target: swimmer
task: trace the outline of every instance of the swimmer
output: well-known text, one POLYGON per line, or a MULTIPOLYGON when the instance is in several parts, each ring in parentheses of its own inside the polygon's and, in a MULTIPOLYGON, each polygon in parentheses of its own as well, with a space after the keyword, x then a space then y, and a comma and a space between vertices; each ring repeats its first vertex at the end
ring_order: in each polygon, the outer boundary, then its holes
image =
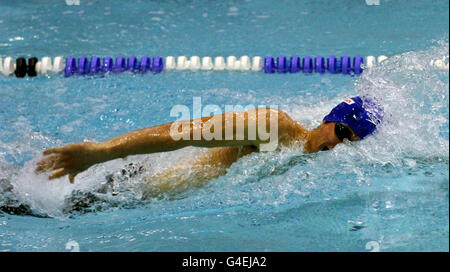
POLYGON ((84 142, 71 144, 61 147, 47 149, 42 153, 46 156, 37 165, 36 172, 51 172, 48 179, 53 179, 68 175, 69 180, 72 184, 76 175, 96 164, 119 158, 124 158, 130 155, 145 154, 173 151, 189 146, 210 148, 205 153, 195 158, 189 158, 189 169, 188 174, 176 176, 173 172, 182 171, 183 167, 174 168, 147 179, 148 183, 154 185, 151 190, 156 194, 169 191, 182 191, 186 190, 190 180, 195 180, 196 186, 200 186, 207 180, 225 174, 227 168, 241 157, 250 153, 260 151, 262 145, 268 142, 261 140, 261 135, 256 135, 256 139, 250 139, 248 132, 252 123, 257 126, 258 122, 252 119, 263 118, 267 129, 275 118, 278 123, 278 144, 284 146, 303 145, 304 153, 311 153, 321 151, 330 150, 346 139, 350 141, 358 141, 373 133, 382 118, 382 110, 372 99, 358 96, 346 100, 334 107, 317 128, 308 130, 293 120, 283 111, 276 109, 266 109, 263 114, 259 114, 262 109, 255 109, 241 113, 232 112, 233 122, 226 122, 225 114, 206 117, 187 121, 188 125, 189 140, 182 139, 176 140, 171 136, 171 126, 173 122, 134 131, 100 143, 84 142), (193 140, 191 136, 200 130, 214 117, 221 119, 224 128, 221 132, 225 135, 227 128, 233 131, 233 140, 206 140, 202 137, 198 140, 193 140), (242 130, 235 129, 238 116, 244 120, 244 135, 238 135, 242 130), (159 183, 158 180, 167 180, 159 183))

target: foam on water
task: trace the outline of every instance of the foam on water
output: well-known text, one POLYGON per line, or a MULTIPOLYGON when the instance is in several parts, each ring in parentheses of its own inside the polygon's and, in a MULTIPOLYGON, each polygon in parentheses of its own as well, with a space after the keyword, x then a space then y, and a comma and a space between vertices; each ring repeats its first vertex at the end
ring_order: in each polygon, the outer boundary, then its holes
MULTIPOLYGON (((9 180, 14 189, 0 189, 0 207, 13 198, 18 203, 29 206, 34 213, 62 218, 72 211, 96 211, 118 207, 132 207, 150 202, 154 205, 164 205, 166 211, 172 209, 178 210, 191 206, 215 208, 227 208, 250 205, 254 208, 276 207, 289 204, 292 199, 302 202, 336 199, 350 192, 370 188, 392 188, 385 181, 406 173, 415 173, 424 169, 437 169, 435 175, 448 177, 449 137, 449 89, 448 71, 439 70, 429 65, 429 59, 438 59, 448 54, 449 47, 448 42, 441 42, 436 46, 424 51, 412 51, 397 55, 368 70, 359 78, 355 79, 355 89, 328 99, 307 96, 295 101, 284 101, 275 95, 265 99, 265 104, 277 104, 296 120, 311 128, 318 125, 326 113, 344 98, 359 95, 375 96, 384 108, 385 118, 377 133, 363 141, 341 144, 331 151, 305 155, 298 149, 283 149, 279 152, 250 154, 231 166, 226 175, 218 178, 202 188, 183 193, 176 197, 176 204, 163 200, 143 198, 142 182, 146 176, 154 174, 172 166, 182 159, 200 153, 200 149, 188 148, 165 154, 155 154, 147 156, 133 156, 123 160, 116 160, 95 166, 77 176, 75 185, 68 184, 67 177, 49 182, 44 175, 35 175, 34 170, 35 164, 41 157, 42 146, 58 145, 57 141, 43 136, 38 132, 29 131, 31 126, 25 118, 15 125, 22 132, 24 139, 5 142, 0 141, 2 168, 0 179, 9 180), (18 169, 6 163, 6 156, 23 157, 24 152, 33 158, 18 169)), ((71 124, 66 124, 63 129, 70 132, 71 124)), ((411 183, 406 190, 415 190, 411 183)), ((396 186, 406 186, 402 183, 396 186)))

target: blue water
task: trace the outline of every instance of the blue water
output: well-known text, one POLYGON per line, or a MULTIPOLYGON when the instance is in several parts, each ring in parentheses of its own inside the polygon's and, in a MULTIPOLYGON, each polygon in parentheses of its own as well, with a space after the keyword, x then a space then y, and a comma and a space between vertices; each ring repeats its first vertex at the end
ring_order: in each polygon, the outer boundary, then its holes
POLYGON ((267 74, 248 72, 168 72, 157 75, 137 75, 129 74, 66 78, 57 75, 23 79, 0 77, 0 251, 65 251, 68 241, 76 241, 81 251, 367 251, 366 246, 375 243, 380 251, 449 251, 449 89, 448 71, 443 71, 429 65, 430 60, 449 55, 449 1, 381 1, 379 6, 367 5, 365 1, 221 1, 81 1, 79 6, 67 6, 64 0, 23 2, 0 0, 0 57, 38 56, 159 56, 197 55, 201 56, 332 55, 388 55, 389 59, 358 77, 338 75, 267 74), (86 140, 101 141, 133 130, 175 120, 168 114, 175 104, 192 105, 193 97, 201 97, 203 104, 277 105, 299 122, 311 128, 317 126, 325 114, 342 99, 356 94, 376 95, 385 107, 386 118, 378 134, 363 141, 339 146, 331 151, 305 155, 299 150, 283 149, 279 152, 252 154, 232 165, 225 176, 212 180, 204 187, 187 191, 172 198, 142 199, 142 179, 202 151, 188 148, 169 153, 137 156, 96 165, 78 176, 74 185, 69 184, 67 178, 50 181, 32 171, 45 148, 86 140), (130 163, 144 168, 143 173, 123 176, 119 173, 130 163))

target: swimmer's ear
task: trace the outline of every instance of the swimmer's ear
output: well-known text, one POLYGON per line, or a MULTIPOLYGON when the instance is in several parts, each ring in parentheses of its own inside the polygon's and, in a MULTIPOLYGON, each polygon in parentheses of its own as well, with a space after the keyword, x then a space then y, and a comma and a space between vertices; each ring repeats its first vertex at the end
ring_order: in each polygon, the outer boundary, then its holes
POLYGON ((357 141, 361 140, 359 136, 358 136, 354 133, 353 132, 351 139, 349 140, 353 141, 357 141))

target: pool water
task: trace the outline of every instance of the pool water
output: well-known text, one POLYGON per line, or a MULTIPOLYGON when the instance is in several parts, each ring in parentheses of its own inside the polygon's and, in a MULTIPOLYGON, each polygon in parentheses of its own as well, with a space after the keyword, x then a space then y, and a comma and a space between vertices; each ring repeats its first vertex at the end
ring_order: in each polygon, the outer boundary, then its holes
POLYGON ((81 251, 369 251, 449 251, 449 72, 429 65, 430 60, 449 55, 449 1, 379 1, 379 5, 367 5, 366 1, 245 1, 140 1, 134 2, 81 0, 79 6, 67 5, 65 0, 20 2, 0 0, 0 57, 63 56, 186 56, 347 55, 388 55, 390 59, 364 72, 360 77, 338 75, 270 74, 247 72, 166 72, 160 74, 130 74, 64 78, 56 75, 22 79, 0 76, 0 251, 67 251, 74 242, 81 251), (190 190, 170 198, 144 199, 142 187, 143 179, 203 150, 188 147, 171 153, 134 156, 97 165, 78 175, 74 184, 69 184, 67 177, 51 181, 33 171, 45 148, 86 140, 99 142, 136 129, 173 121, 169 111, 176 104, 192 106, 193 97, 201 97, 203 104, 232 105, 277 105, 294 119, 310 128, 317 126, 325 114, 342 99, 359 94, 376 96, 383 105, 386 115, 378 133, 362 141, 339 145, 330 151, 307 155, 296 149, 247 155, 232 165, 224 176, 212 180, 203 187, 190 190))

